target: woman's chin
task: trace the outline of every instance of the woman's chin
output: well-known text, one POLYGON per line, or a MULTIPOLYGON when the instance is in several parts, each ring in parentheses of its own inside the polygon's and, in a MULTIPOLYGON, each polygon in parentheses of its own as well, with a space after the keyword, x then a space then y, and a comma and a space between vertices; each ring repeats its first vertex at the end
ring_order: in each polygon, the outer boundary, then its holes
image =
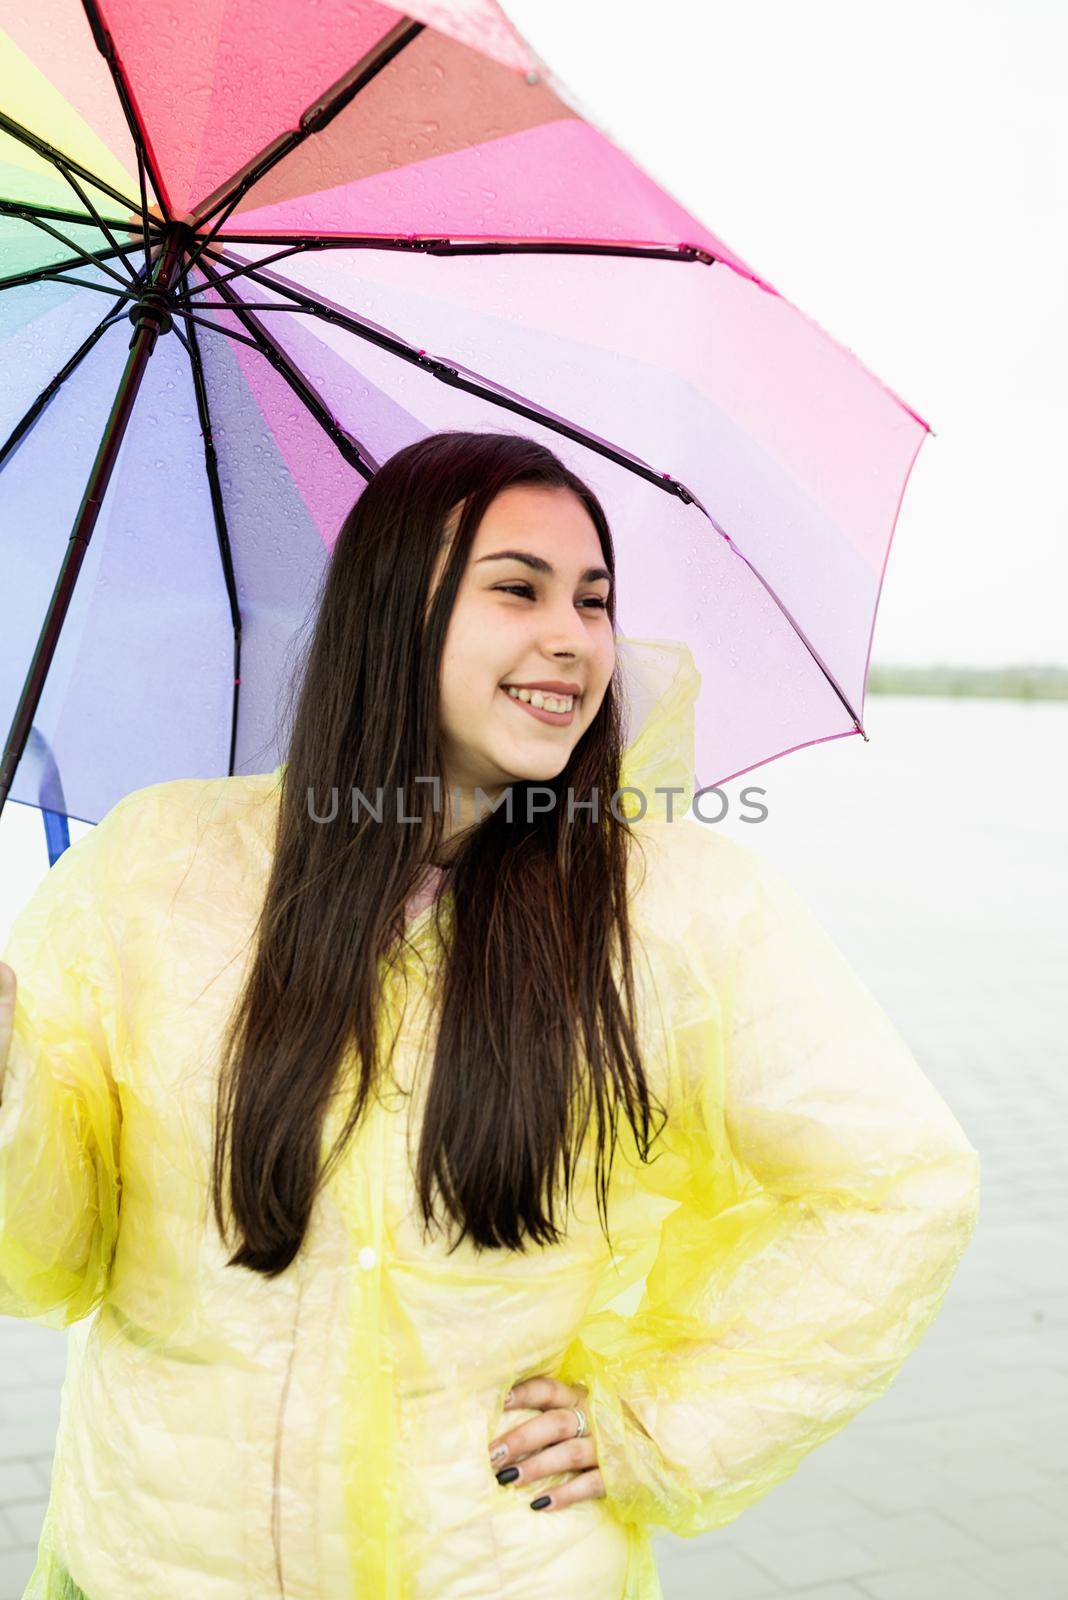
POLYGON ((514 754, 500 762, 501 770, 509 775, 503 779, 504 787, 521 783, 550 783, 557 779, 566 766, 567 757, 556 755, 550 757, 546 752, 539 755, 534 754, 524 759, 517 759, 514 754))
POLYGON ((558 737, 554 739, 535 738, 531 740, 513 743, 509 749, 498 752, 503 769, 515 772, 513 781, 547 779, 557 776, 566 767, 574 748, 573 740, 558 737))
POLYGON ((573 744, 561 741, 554 750, 544 740, 502 739, 488 740, 469 751, 465 765, 467 776, 466 782, 473 790, 476 784, 487 794, 521 783, 552 783, 564 771, 572 753, 573 744), (476 779, 472 775, 480 770, 483 775, 476 779))

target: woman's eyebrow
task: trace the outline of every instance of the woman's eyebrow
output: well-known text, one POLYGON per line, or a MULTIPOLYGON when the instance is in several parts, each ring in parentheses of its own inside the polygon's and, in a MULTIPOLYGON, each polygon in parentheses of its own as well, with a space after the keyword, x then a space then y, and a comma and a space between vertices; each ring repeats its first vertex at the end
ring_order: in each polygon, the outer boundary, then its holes
MULTIPOLYGON (((478 558, 475 564, 490 560, 513 559, 549 576, 555 576, 555 570, 551 564, 543 558, 528 552, 516 550, 503 550, 478 558)), ((603 567, 592 567, 585 570, 580 576, 579 582, 594 581, 601 579, 611 580, 611 574, 603 567)))

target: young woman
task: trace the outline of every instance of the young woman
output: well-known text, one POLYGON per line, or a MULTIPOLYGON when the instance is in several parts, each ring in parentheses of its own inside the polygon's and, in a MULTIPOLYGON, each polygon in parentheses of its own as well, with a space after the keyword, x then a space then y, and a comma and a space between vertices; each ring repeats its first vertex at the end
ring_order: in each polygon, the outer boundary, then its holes
POLYGON ((650 1533, 696 1534, 734 1518, 887 1385, 934 1315, 975 1222, 976 1154, 891 1024, 792 887, 753 851, 677 814, 693 776, 694 663, 686 647, 618 636, 612 540, 598 499, 542 445, 513 435, 443 433, 399 451, 362 492, 335 545, 298 689, 286 762, 267 775, 160 783, 129 794, 62 856, 16 921, 5 952, 9 1057, 0 1113, 0 1311, 73 1328, 50 1503, 28 1596, 88 1600, 656 1600, 650 1533))

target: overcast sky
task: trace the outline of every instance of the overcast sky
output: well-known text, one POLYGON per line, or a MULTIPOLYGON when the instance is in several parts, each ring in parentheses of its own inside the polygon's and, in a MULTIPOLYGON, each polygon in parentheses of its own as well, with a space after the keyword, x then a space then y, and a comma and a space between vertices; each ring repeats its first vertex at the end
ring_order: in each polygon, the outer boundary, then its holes
POLYGON ((1065 61, 1068 57, 1068 10, 1061 0, 908 0, 878 6, 850 0, 770 0, 744 6, 716 0, 663 0, 647 9, 613 0, 503 0, 511 18, 603 130, 740 256, 865 363, 934 427, 913 470, 891 551, 875 632, 873 662, 1068 662, 1068 343, 1065 61))

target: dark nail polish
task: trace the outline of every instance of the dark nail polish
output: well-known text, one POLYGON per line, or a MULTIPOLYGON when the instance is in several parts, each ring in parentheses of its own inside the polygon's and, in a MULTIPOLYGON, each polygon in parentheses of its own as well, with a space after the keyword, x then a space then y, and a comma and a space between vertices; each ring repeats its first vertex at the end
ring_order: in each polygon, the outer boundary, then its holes
POLYGON ((497 1482, 503 1485, 513 1482, 519 1477, 519 1468, 512 1466, 502 1470, 496 1474, 497 1482))
POLYGON ((542 1495, 530 1503, 531 1509, 538 1510, 542 1509, 550 1504, 550 1495, 542 1495))

